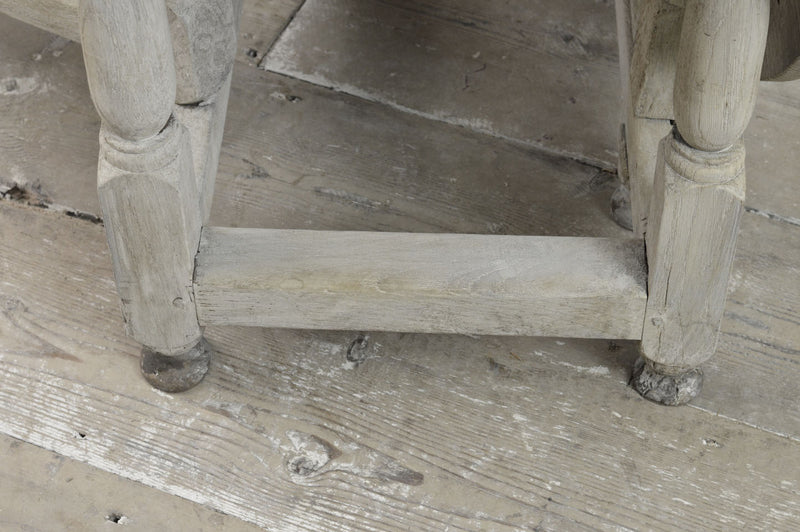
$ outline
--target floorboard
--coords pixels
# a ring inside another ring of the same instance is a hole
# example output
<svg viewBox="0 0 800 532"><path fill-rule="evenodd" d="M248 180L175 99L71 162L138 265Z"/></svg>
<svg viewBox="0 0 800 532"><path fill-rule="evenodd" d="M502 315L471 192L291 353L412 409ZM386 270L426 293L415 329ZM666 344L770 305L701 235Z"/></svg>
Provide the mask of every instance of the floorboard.
<svg viewBox="0 0 800 532"><path fill-rule="evenodd" d="M186 500L154 489L83 463L4 435L0 435L0 454L3 458L3 465L0 469L0 529L10 531L42 532L51 531L82 531L107 530L116 526L125 526L130 529L146 531L168 530L178 532L210 532L220 530L242 532L260 530L256 526Z"/></svg>
<svg viewBox="0 0 800 532"><path fill-rule="evenodd" d="M800 182L793 171L800 163L795 132L800 106L798 84L765 84L748 133L748 196L717 357L707 364L704 393L689 407L671 409L648 404L626 386L636 349L635 342L208 327L207 335L217 354L211 372L198 389L172 396L153 391L137 374L139 346L124 336L94 186L98 121L89 100L78 46L0 17L0 402L0 432L39 456L37 464L62 463L103 478L57 500L67 478L32 473L30 489L49 496L56 519L103 520L116 500L99 488L116 482L137 504L117 508L132 521L146 504L196 512L198 527L243 521L275 530L707 530L800 528L800 405L795 386L800 370L800 221ZM616 138L616 70L611 3L577 0L549 5L553 17L538 16L534 4L437 1L331 1L301 0L247 0L211 223L240 227L625 237L608 216ZM524 85L521 67L502 71L503 61L532 66L544 97ZM14 501L14 512L0 514L48 529ZM0 476L20 484L20 472L3 459ZM426 88L414 85L414 69L425 74ZM7 445L3 457L24 456ZM361 51L356 65L343 57ZM579 95L563 107L557 99Z"/></svg>

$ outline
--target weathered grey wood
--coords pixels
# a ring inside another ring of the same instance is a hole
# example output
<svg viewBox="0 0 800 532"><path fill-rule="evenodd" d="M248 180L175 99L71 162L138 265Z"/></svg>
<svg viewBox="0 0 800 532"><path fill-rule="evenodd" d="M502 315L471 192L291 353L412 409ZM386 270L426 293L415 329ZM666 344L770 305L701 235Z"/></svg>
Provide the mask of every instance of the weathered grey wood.
<svg viewBox="0 0 800 532"><path fill-rule="evenodd" d="M797 529L796 439L800 433L800 410L796 393L800 230L785 219L798 216L795 177L797 106L791 84L768 84L748 134L749 203L762 214L744 214L718 355L705 364L709 385L689 410L652 409L621 390L634 352L633 343L533 338L371 334L365 359L354 372L338 372L354 334L210 327L209 338L223 352L209 386L170 399L156 394L132 377L139 347L122 333L102 227L44 211L13 208L31 216L0 219L0 295L0 364L19 363L29 370L10 369L20 387L5 386L4 405L22 420L17 433L112 472L239 514L249 512L272 529L355 529L369 518L375 529L440 529L442 521L427 518L434 508L456 508L447 501L466 500L496 520L487 523L454 514L450 522L474 529L542 523L542 529ZM598 213L606 190L589 187L592 170L503 143L281 77L242 69L237 76L215 217L231 224L295 227L478 231L495 225L512 232L615 234ZM3 77L19 78L20 90L1 97L3 183L22 175L41 184L51 201L74 207L97 202L92 189L82 193L83 167L96 163L95 113L81 91L83 75L72 44L57 58L46 52L41 62L23 61L46 47L17 34L1 33ZM432 490L416 499L379 492L353 488L357 475L337 461L306 486L280 480L295 448L284 431L315 432L284 421L301 409L304 423L326 428L337 418L353 438L402 463L409 454L437 467L415 469L427 478L448 473L456 477L448 493ZM232 465L280 437L288 452L270 454L275 466L244 475ZM531 503L515 521L488 497L490 492ZM207 397L218 414L191 421ZM240 423L224 433L214 425L227 414ZM317 193L325 187L373 200L372 208L352 196ZM185 439L174 436L177 418L194 428ZM74 437L80 426L94 427L99 440ZM491 166L502 169L508 185L489 180ZM263 495L264 485L275 485L282 505ZM167 427L141 426L143 419L164 419ZM66 389L88 398L74 408ZM107 417L98 417L126 398L132 399ZM550 188L552 204L534 201ZM534 500L533 487L542 486L543 498ZM57 411L57 424L40 414ZM477 478L493 482L472 489ZM178 449L192 462L178 462ZM267 38L256 32L248 43ZM275 92L303 100L279 99ZM537 104L531 93L523 105ZM526 175L526 159L536 169Z"/></svg>
<svg viewBox="0 0 800 532"><path fill-rule="evenodd" d="M687 1L684 17L676 78L675 98L676 128L674 134L662 141L647 236L647 248L649 272L647 309L642 340L642 353L648 362L634 378L635 386L646 396L665 403L684 402L697 394L701 381L687 373L712 356L715 352L744 197L744 148L739 139L752 113L766 33L769 10L769 2L729 2L721 1ZM678 395L669 398L650 388L659 378L676 379L668 388Z"/></svg>
<svg viewBox="0 0 800 532"><path fill-rule="evenodd" d="M631 56L633 48L634 29L633 22L635 16L632 12L633 7L631 0L615 0L616 30L617 30L620 73L621 99L623 103L623 113L625 110L625 104L630 101L630 81L629 77Z"/></svg>
<svg viewBox="0 0 800 532"><path fill-rule="evenodd" d="M193 164L193 173L197 182L196 186L201 214L201 219L204 224L208 219L211 208L223 134L226 114L229 98L231 79L230 75L217 93L201 105L176 105L173 112L178 123L185 127L189 135Z"/></svg>
<svg viewBox="0 0 800 532"><path fill-rule="evenodd" d="M653 181L656 170L658 147L661 140L671 129L670 121L664 120L635 117L630 106L627 121L625 125L625 140L627 169L630 194L631 216L634 234L641 239L646 234L653 192Z"/></svg>
<svg viewBox="0 0 800 532"><path fill-rule="evenodd" d="M170 8L175 15L170 24L171 34L176 52L177 102L174 113L179 122L189 130L202 223L207 223L211 207L229 97L233 64L236 53L236 32L241 11L241 0L215 0L211 2L197 2L181 0L172 2Z"/></svg>
<svg viewBox="0 0 800 532"><path fill-rule="evenodd" d="M233 0L165 0L170 10L170 30L174 46L178 82L177 89L178 103L187 104L200 102L209 98L226 82L236 50L235 26ZM79 0L0 0L0 11L33 25L75 41L81 41L78 10Z"/></svg>
<svg viewBox="0 0 800 532"><path fill-rule="evenodd" d="M199 240L201 217L188 134L171 116L175 98L175 78L166 7L162 0L105 2L98 0L84 0L80 4L82 43L92 97L103 120L100 138L101 151L98 172L98 191L108 238L114 260L115 277L128 330L133 337L151 350L166 355L181 355L197 344L201 337L191 291L193 261Z"/></svg>
<svg viewBox="0 0 800 532"><path fill-rule="evenodd" d="M168 4L171 12L170 29L175 55L175 66L177 78L177 104L196 104L206 101L219 91L229 78L236 52L236 16L232 0L170 0Z"/></svg>
<svg viewBox="0 0 800 532"><path fill-rule="evenodd" d="M699 365L714 354L723 308L745 191L744 146L739 144L723 152L706 152L689 147L679 138L666 138L661 145L647 239L647 250L649 271L647 311L642 340L642 352L650 360L664 366L663 372L677 374Z"/></svg>
<svg viewBox="0 0 800 532"><path fill-rule="evenodd" d="M786 81L798 79L800 75L800 34L797 30L800 25L800 3L795 0L770 0L770 14L768 35L761 74L761 79L765 80Z"/></svg>
<svg viewBox="0 0 800 532"><path fill-rule="evenodd" d="M672 29L676 15L679 23L681 9L664 0L644 3L629 3L621 0L617 5L618 15L618 33L626 32L631 35L620 41L620 64L622 88L622 120L624 124L622 131L619 170L622 183L627 189L632 229L637 237L643 237L646 232L656 163L654 155L658 150L659 141L672 129L668 120L664 120L658 112L643 113L642 109L657 107L665 89L669 92L669 110L671 114L672 87L674 76L674 58L669 57L670 48L667 30ZM623 43L630 38L631 42L623 48Z"/></svg>
<svg viewBox="0 0 800 532"><path fill-rule="evenodd" d="M800 233L749 213L748 237L726 328L737 335L757 330L755 339L727 336L737 356L716 358L719 376L740 374L737 380L724 379L729 394L745 389L745 400L710 402L698 408L672 410L645 403L624 387L637 346L632 342L540 338L480 337L372 333L361 348L356 334L231 327L208 328L207 336L218 352L207 383L184 394L166 396L130 376L136 368L139 346L124 335L117 308L108 251L101 226L40 209L24 208L0 201L0 257L0 431L118 475L275 530L437 530L444 525L469 530L523 530L532 523L550 530L739 528L793 530L799 520L797 467L800 424L796 396L773 394L776 381L790 387L795 357L785 350L797 343L796 311L790 310L798 289L787 266L798 257ZM744 406L771 418L786 435L777 435L726 417ZM761 320L767 329L751 329L735 315ZM782 306L787 316L768 317ZM763 259L779 253L780 261Z"/></svg>
<svg viewBox="0 0 800 532"><path fill-rule="evenodd" d="M618 115L617 46L612 3L583 0L574 3L515 0L509 4L471 0L411 1L307 0L262 64L266 69L443 121L593 164L609 170L616 169ZM538 104L532 106L518 105L519 100L536 97ZM600 108L597 101L611 101L610 107ZM570 16L576 9L582 13L581 18Z"/></svg>
<svg viewBox="0 0 800 532"><path fill-rule="evenodd" d="M384 130L382 119L398 121L425 131L436 131L436 140L412 143L408 135L393 135L419 147L436 143L444 153L460 150L461 139L474 138L459 132L447 136L448 129L423 120L402 120L403 112L380 111L381 106L338 94L325 97L326 91L277 75L260 74L248 68L239 68L229 110L238 117L235 127L229 125L225 144L217 213L218 225L227 225L231 211L249 213L248 206L259 201L265 210L270 193L285 195L288 189L278 192L276 179L246 181L247 189L254 197L235 191L246 182L235 175L249 175L251 169L240 157L253 162L290 183L304 174L302 158L314 158L311 166L325 169L326 174L360 181L353 189L381 188L374 176L405 164L399 154L403 145L385 151L390 134L365 135L365 130ZM0 139L4 168L0 178L6 186L25 185L42 201L100 215L94 180L89 177L95 166L98 119L89 99L78 43L64 45L41 31L0 15L0 51L5 67L0 77L6 85L17 83L18 89L5 92L0 101ZM761 83L754 118L745 134L748 151L748 171L769 177L748 182L748 207L790 218L800 219L800 183L792 170L800 164L800 151L794 144L796 124L800 117L800 94L791 83ZM296 0L249 0L240 35L238 65L255 65L296 6ZM545 193L524 193L522 171L525 154L517 149L514 164L503 154L510 185L519 184L512 211L520 214L512 230L539 234L546 229L550 235L557 227L541 223L555 214L544 206ZM453 178L466 173L452 163L460 158L442 156L416 168L418 181L441 185L432 193L441 198L454 191L447 180L424 179L425 174L445 173ZM351 150L325 149L325 136L342 139L358 131L362 153L389 154L374 161L386 163L368 170ZM515 153L515 148L499 139L489 143L475 142L467 169L481 163L476 150L491 158L491 148L505 154ZM594 235L593 227L603 227L592 220L576 217L561 234ZM618 123L617 94L595 95L592 105L609 109L606 114ZM490 203L478 219L463 222L469 232L485 231L495 205ZM515 95L521 107L534 110L548 103L532 91ZM503 117L503 106L488 98L481 101L483 111L493 122ZM287 204L315 202L313 187L300 187L304 196L292 195ZM548 76L547 92L564 91L563 83L584 81ZM565 21L593 17L571 0L564 3L572 8ZM278 146L281 156L273 163L262 157L266 142ZM559 173L567 180L557 189L566 192L569 174L584 175L578 164ZM353 124L346 134L319 127L321 123ZM270 96L275 93L304 96L304 102L282 101ZM426 67L426 80L445 77L446 72ZM524 222L523 195L534 209L529 222ZM605 79L587 71L585 83L603 85ZM406 205L420 214L419 204L429 199L418 195ZM529 181L533 187L547 171L533 169ZM474 197L493 184L487 179L476 183ZM275 227L281 212L290 212L290 205L272 213L271 227ZM272 131L254 118L262 113L270 117ZM578 39L586 40L590 34L570 23ZM315 120L300 120L313 106ZM288 136L289 124L298 132L297 140ZM369 122L369 126L354 125L358 116ZM328 102L336 108L323 113L323 102ZM396 50L398 54L411 54L410 47ZM351 168L358 168L356 173L346 171L345 157ZM517 58L524 62L536 60L525 55ZM420 88L420 93L431 95L435 91ZM346 81L358 87L357 76ZM608 207L598 202L597 208L607 212ZM302 138L322 141L305 144ZM446 55L435 61L450 61ZM783 194L771 193L777 186ZM257 58L246 55L250 48Z"/></svg>
<svg viewBox="0 0 800 532"><path fill-rule="evenodd" d="M328 329L340 329L614 338L640 338L644 303L646 298L643 252L640 241L579 238L343 232L206 228L203 233L195 276L195 294L200 322L206 324Z"/></svg>
<svg viewBox="0 0 800 532"><path fill-rule="evenodd" d="M713 151L725 149L741 136L749 122L753 111L764 54L769 18L769 0L741 0L700 2L687 0L683 19L674 92L674 104L675 118L681 135L689 145L702 150Z"/></svg>
<svg viewBox="0 0 800 532"><path fill-rule="evenodd" d="M204 506L144 485L8 436L2 435L0 439L0 455L3 459L0 469L0 528L10 531L101 530L118 526L140 530L167 530L179 532L209 532L216 530L257 532L257 527ZM77 434L76 440L83 439Z"/></svg>
<svg viewBox="0 0 800 532"><path fill-rule="evenodd" d="M106 128L117 136L134 141L151 137L162 129L171 115L175 101L176 83L174 61L164 0L125 0L109 6L90 0L82 0L80 7L83 54L92 98Z"/></svg>
<svg viewBox="0 0 800 532"><path fill-rule="evenodd" d="M673 89L677 56L683 13L682 1L677 6L675 0L659 0L645 3L638 18L638 23L631 61L631 74L630 81L634 116L644 118L668 120L673 119Z"/></svg>
<svg viewBox="0 0 800 532"><path fill-rule="evenodd" d="M217 187L211 219L212 225L249 227L544 235L625 237L629 234L609 220L607 202L613 190L612 175L579 163L520 148L504 141L410 114L271 73L242 68L234 85L221 163L221 184Z"/></svg>
<svg viewBox="0 0 800 532"><path fill-rule="evenodd" d="M78 10L79 0L0 0L0 12L5 13L34 26L65 37L74 41L80 41Z"/></svg>

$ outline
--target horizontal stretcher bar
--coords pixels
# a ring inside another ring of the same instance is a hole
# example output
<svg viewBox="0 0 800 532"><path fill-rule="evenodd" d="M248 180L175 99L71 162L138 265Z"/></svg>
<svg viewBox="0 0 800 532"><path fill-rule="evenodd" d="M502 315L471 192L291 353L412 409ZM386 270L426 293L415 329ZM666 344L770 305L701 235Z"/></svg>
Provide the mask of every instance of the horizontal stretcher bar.
<svg viewBox="0 0 800 532"><path fill-rule="evenodd" d="M640 339L647 295L644 250L641 240L570 237L556 237L248 229L205 227L196 264L194 289L200 325L236 325L284 328L575 337L584 338Z"/></svg>

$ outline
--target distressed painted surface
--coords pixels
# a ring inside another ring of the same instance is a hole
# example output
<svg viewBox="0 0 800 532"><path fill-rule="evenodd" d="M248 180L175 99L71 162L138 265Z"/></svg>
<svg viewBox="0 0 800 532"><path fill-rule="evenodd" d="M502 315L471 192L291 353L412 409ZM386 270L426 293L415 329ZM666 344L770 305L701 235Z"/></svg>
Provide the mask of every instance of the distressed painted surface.
<svg viewBox="0 0 800 532"><path fill-rule="evenodd" d="M538 525L544 530L798 528L800 412L797 396L800 215L794 130L798 111L796 85L766 85L747 137L749 192L717 356L706 366L707 388L692 408L666 409L646 403L625 386L637 348L632 343L576 340L281 331L212 327L207 334L219 353L206 383L184 395L168 396L154 391L136 376L139 346L124 336L94 191L97 122L89 102L77 47L11 24L12 38L1 40L0 76L12 90L0 94L0 158L0 320L0 431L118 475L253 522L283 530L516 529ZM273 38L261 28L283 28L266 1L248 13L259 23L243 30L213 219L224 224L325 229L359 229L610 236L622 233L605 215L613 185L605 173L508 142L255 69ZM49 210L20 207L13 202L57 205ZM537 103L534 93L519 96L526 106Z"/></svg>
<svg viewBox="0 0 800 532"><path fill-rule="evenodd" d="M219 530L242 532L260 530L256 526L163 492L5 435L0 435L0 453L3 457L3 466L0 470L0 527L7 530L100 530L117 525L139 530L173 530L179 532L208 532ZM86 433L75 433L76 440L85 439Z"/></svg>

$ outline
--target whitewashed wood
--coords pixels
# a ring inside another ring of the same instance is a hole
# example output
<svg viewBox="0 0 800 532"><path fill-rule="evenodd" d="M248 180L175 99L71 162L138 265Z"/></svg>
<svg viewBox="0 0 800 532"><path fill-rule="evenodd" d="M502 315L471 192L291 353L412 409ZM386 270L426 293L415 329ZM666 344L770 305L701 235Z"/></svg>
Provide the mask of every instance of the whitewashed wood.
<svg viewBox="0 0 800 532"><path fill-rule="evenodd" d="M678 138L667 138L662 141L655 181L651 215L646 239L649 271L647 308L642 339L642 353L650 360L667 367L666 371L680 372L697 366L711 357L715 352L739 224L742 213L745 190L744 148L740 143L724 152L708 153L689 147Z"/></svg>
<svg viewBox="0 0 800 532"><path fill-rule="evenodd" d="M764 53L769 19L769 0L753 0L707 1L687 0L682 27L674 92L674 112L680 133L689 145L702 150L711 151L726 149L741 136L750 120L754 106Z"/></svg>
<svg viewBox="0 0 800 532"><path fill-rule="evenodd" d="M109 5L91 0L81 0L80 9L83 54L92 98L106 128L123 139L136 140L152 137L162 129L171 115L175 101L176 83L172 44L170 40L167 11L163 0L126 0Z"/></svg>
<svg viewBox="0 0 800 532"><path fill-rule="evenodd" d="M18 80L19 89L0 98L0 139L3 165L8 169L0 178L8 186L16 182L36 186L43 201L98 215L100 211L91 175L95 164L98 121L88 96L78 43L53 47L53 36L5 17L0 20L0 51L5 69L1 77L6 84ZM800 92L793 83L761 83L754 118L746 132L749 172L770 177L749 180L747 206L791 218L800 219L800 183L792 169L800 165L800 139L794 134L800 114ZM223 162L228 173L223 173L217 216L227 217L230 209L245 213L253 202L269 203L264 199L277 190L264 190L276 181L249 181L248 191L261 183L257 198L235 193L235 187L244 182L234 176L251 172L240 156L278 175L280 167L292 175L285 180L291 182L303 174L300 151L292 152L291 144L303 145L300 141L267 131L258 120L239 120L235 128L229 126ZM236 97L231 100L230 109L238 117L263 113L281 115L271 123L293 123L295 129L303 127L297 138L324 140L319 121L334 120L341 125L349 123L332 110L324 115L319 97L325 89L313 90L307 84L242 68L237 72ZM238 65L256 65L296 6L296 1L250 0L240 35ZM357 188L371 187L367 169L349 152L324 149L328 142L318 146L312 142L304 152L315 161L311 165L342 176L363 177ZM373 129L379 126L381 117L397 121L402 113L379 112L380 106L339 95L329 100L333 106L344 106L346 117L363 116ZM610 109L606 114L618 123L617 94L596 94L592 105ZM447 127L434 128L443 151L459 150L457 139L467 138L462 133L447 137ZM547 104L537 92L515 94L515 101L528 110ZM293 164L274 164L261 157L265 142L277 145L284 161L292 158ZM503 116L503 105L489 98L481 101L483 112L495 122ZM387 135L379 135L370 142L368 134L359 136L363 152L378 153ZM286 106L270 95L277 91L307 96L304 102ZM458 159L444 157L418 169L424 173L436 163L438 172L464 174L446 165ZM572 13L562 20L592 18L581 6L568 0ZM606 84L618 91L618 82L587 72L587 84ZM593 235L591 222L570 225L571 234ZM490 209L470 224L469 232L480 232ZM401 160L391 155L384 158L387 167L376 167L369 172L391 172L391 163ZM564 78L548 75L550 93L557 91ZM307 125L300 118L313 105L315 109L315 123ZM514 148L499 139L490 145L508 155ZM352 166L360 169L356 175L347 172L342 157L353 156ZM429 68L425 80L445 76L446 72ZM536 207L533 217L539 220L549 212ZM532 170L530 183L536 182L542 171ZM356 125L346 133L339 133L339 139L359 131ZM586 40L592 34L575 31L576 38ZM535 61L534 56L520 55L519 62ZM359 87L359 78L351 77L346 82ZM439 193L449 193L446 179ZM304 188L309 199L315 194L312 188ZM577 172L581 175L578 165L562 173ZM777 195L770 192L777 186L785 193ZM432 91L422 88L419 93L434 96ZM246 55L249 49L255 50L256 59ZM436 61L447 61L453 50ZM595 208L606 210L599 198ZM537 196L530 194L527 200L534 204ZM516 229L535 234L542 234L532 229ZM62 177L66 172L74 176L68 180ZM417 195L415 203L427 200ZM428 122L420 118L417 127ZM522 197L515 202L522 209ZM28 118L23 127L20 116ZM615 128L606 134L618 135ZM523 154L516 158L521 166ZM412 53L406 48L397 53ZM288 126L277 129L289 132ZM331 138L337 136L327 128Z"/></svg>
<svg viewBox="0 0 800 532"><path fill-rule="evenodd" d="M761 78L765 80L787 81L798 79L800 75L800 34L797 30L800 25L800 3L795 0L770 0L770 10L769 27Z"/></svg>
<svg viewBox="0 0 800 532"><path fill-rule="evenodd" d="M208 99L220 89L228 77L236 50L236 33L233 0L165 0L170 12L170 30L175 52L175 67L177 71L177 103L194 104ZM79 0L0 0L0 11L33 25L75 41L81 41L78 10Z"/></svg>
<svg viewBox="0 0 800 532"><path fill-rule="evenodd" d="M769 2L729 2L721 1L687 2L682 29L675 90L676 133L662 141L647 236L648 277L648 301L642 341L642 353L650 360L664 367L663 372L676 373L695 367L711 357L715 351L745 192L744 147L739 140L752 114L763 53L769 12Z"/></svg>
<svg viewBox="0 0 800 532"><path fill-rule="evenodd" d="M100 226L47 211L0 202L0 332L0 430L66 456L274 530L341 530L520 530L535 524L546 530L771 528L792 530L798 521L797 438L774 435L725 417L736 404L724 401L698 408L666 409L646 403L624 386L637 346L632 342L532 338L370 334L365 348L346 355L357 334L230 327L209 328L206 335L218 351L207 382L187 393L167 396L130 376L136 369L139 347L124 335L116 307L108 250ZM790 235L767 219L750 214L755 244L743 265L739 296L753 307L791 303L773 297L793 272L755 254L774 253ZM747 407L786 412L784 420L796 420L796 398L773 396L771 377L784 380L792 365L772 347L767 356L753 350L747 359L755 364L729 387L751 390ZM784 348L796 342L797 333L788 322L761 335ZM309 457L305 475L294 474L288 465ZM317 470L321 457L335 455L341 453ZM737 301L731 312L744 312ZM787 251L792 259L800 246Z"/></svg>
<svg viewBox="0 0 800 532"><path fill-rule="evenodd" d="M516 0L506 3L466 0L413 1L307 0L261 64L266 69L424 116L484 133L611 170L616 168L618 119L617 46L612 3L581 0L571 3ZM528 98L539 100L536 105L517 105ZM607 108L596 105L599 100L611 103ZM571 16L576 10L583 14L580 18Z"/></svg>
<svg viewBox="0 0 800 532"><path fill-rule="evenodd" d="M658 147L661 141L671 130L672 126L668 120L641 118L634 115L630 106L628 116L625 126L625 136L628 178L630 190L631 212L634 234L641 239L647 232L648 223L653 193L653 183L656 170Z"/></svg>
<svg viewBox="0 0 800 532"><path fill-rule="evenodd" d="M170 23L173 44L176 50L177 104L173 112L179 122L188 129L190 136L202 223L208 222L212 202L231 84L233 63L235 58L237 41L236 34L242 7L242 0L216 0L210 3L187 2L182 0L168 5L176 16Z"/></svg>
<svg viewBox="0 0 800 532"><path fill-rule="evenodd" d="M661 87L665 85L669 89L670 113L674 72L674 59L664 56L669 47L663 46L664 26L669 28L677 6L665 2L629 3L621 0L617 5L618 15L618 34L628 35L620 41L620 65L622 88L622 120L624 124L621 141L625 146L620 151L619 171L622 182L629 190L632 226L636 237L643 238L646 232L650 206L658 145L671 128L669 121L641 114L638 110L646 100L657 101L656 94L663 96ZM623 45L630 38L630 44Z"/></svg>
<svg viewBox="0 0 800 532"><path fill-rule="evenodd" d="M0 438L0 456L4 456L0 470L0 528L10 531L21 530L30 531L105 530L117 526L144 531L167 530L179 532L211 532L215 530L247 531L254 532L259 530L256 526L195 503L124 478L2 434Z"/></svg>
<svg viewBox="0 0 800 532"><path fill-rule="evenodd" d="M236 16L232 0L171 0L167 3L171 12L170 28L173 45L176 51L175 62L177 81L177 104L196 104L207 100L220 90L229 77L236 52Z"/></svg>
<svg viewBox="0 0 800 532"><path fill-rule="evenodd" d="M193 163L193 174L196 179L202 223L205 223L208 219L211 208L223 134L226 114L230 93L231 73L228 78L213 96L201 105L176 105L173 111L175 118L189 133Z"/></svg>
<svg viewBox="0 0 800 532"><path fill-rule="evenodd" d="M796 109L790 85L780 84L760 109L748 149L750 201L762 214L745 214L718 355L706 364L707 386L694 408L672 412L643 405L634 395L619 394L635 349L630 342L618 342L610 352L607 342L504 337L474 339L452 336L371 334L368 360L352 373L335 373L353 337L346 334L245 328L212 328L209 337L223 352L210 378L212 399L233 406L216 409L235 417L259 432L234 432L228 448L217 437L194 434L180 443L125 430L152 415L175 419L198 411L190 396L161 397L133 378L139 347L122 334L106 246L99 226L38 211L33 217L2 221L0 342L4 362L15 356L32 369L9 397L15 412L56 375L65 378L31 408L19 431L27 438L47 440L75 457L97 461L100 447L67 431L82 424L117 442L104 468L130 476L152 473L142 481L159 489L254 513L277 529L295 516L299 527L354 529L369 516L389 530L395 517L409 529L437 529L442 521L409 522L414 507L395 508L379 493L349 504L354 491L351 473L329 472L312 487L278 484L289 504L268 507L258 488L273 481L283 462L240 490L238 470L197 481L198 469L165 466L178 449L214 448L211 463L233 464L266 437L276 434L295 447L263 413L271 405L305 401L304 420L328 428L332 404L368 423L359 438L373 438L370 446L399 460L398 445L406 445L456 476L451 499L467 499L486 512L488 489L464 490L477 477L494 479L490 489L530 501L533 491L520 483L504 487L508 478L540 479L552 499L542 520L520 516L517 529L533 521L555 530L596 529L798 528L791 504L799 496L792 474L800 423L796 384L799 285L796 281L800 235L792 224L769 218L761 209L797 218L794 175ZM234 88L244 105L234 109L216 216L240 224L281 224L287 227L477 230L492 222L516 232L540 228L549 234L613 231L594 210L602 208L585 195L568 202L570 189L588 190L589 170L552 159L547 167L534 153L419 119L281 77L242 70ZM62 56L34 64L12 62L8 76L37 76L37 85L51 92L0 98L4 167L15 165L32 181L40 177L51 200L68 205L93 200L93 191L79 195L83 172L71 169L86 150L79 141L88 129L90 144L97 144L89 114L81 112L80 84L72 84L69 47ZM95 424L88 417L105 411L115 398L97 395L75 409L64 406L65 389L93 390L113 388L144 410L123 407ZM345 198L316 194L326 181L379 203L392 198L392 207L370 208ZM505 170L507 199L480 176L492 163ZM549 187L558 199L549 207L536 203L527 217L525 203ZM72 424L49 426L35 408L56 409ZM444 493L431 493L423 508L444 507ZM45 41L17 49L26 57L41 50ZM304 98L298 103L269 96L275 91ZM303 505L322 490L325 507ZM325 149L336 137L352 139L352 144ZM368 429L387 419L385 438ZM401 180L391 169L406 162L407 178ZM532 161L530 190L525 184L525 159ZM738 421L785 435L777 438ZM57 133L55 139L42 132L42 122ZM408 439L427 432L436 435L430 440ZM270 176L247 164L242 158L258 163ZM392 381L397 395L386 393L386 380ZM577 217L578 205L586 205L587 216ZM463 519L465 529L484 525ZM515 413L538 423L514 420ZM401 151L403 141L418 149ZM461 408L467 413L447 424ZM26 40L9 36L16 47ZM277 208L267 200L280 195ZM566 209L569 223L559 224ZM501 528L497 520L484 528Z"/></svg>
<svg viewBox="0 0 800 532"><path fill-rule="evenodd" d="M93 100L103 120L100 138L100 160L98 168L98 192L109 243L114 261L115 277L128 330L135 339L154 351L169 355L182 353L197 343L201 335L194 308L191 283L201 224L201 213L188 132L171 117L175 98L175 77L166 6L161 0L105 2L98 0L82 0L80 7L83 51Z"/></svg>
<svg viewBox="0 0 800 532"><path fill-rule="evenodd" d="M34 26L65 37L74 41L80 41L78 9L79 0L0 0L0 11Z"/></svg>
<svg viewBox="0 0 800 532"><path fill-rule="evenodd" d="M212 225L225 226L312 229L355 230L624 237L629 235L610 220L608 206L613 187L612 175L579 163L529 150L461 128L454 127L278 75L252 69L240 69L232 96L221 164L221 172L211 216Z"/></svg>
<svg viewBox="0 0 800 532"><path fill-rule="evenodd" d="M613 338L639 338L646 294L642 244L636 240L437 234L420 234L207 228L203 232L195 276L195 294L200 323L299 328L371 330Z"/></svg>
<svg viewBox="0 0 800 532"><path fill-rule="evenodd" d="M626 106L630 99L630 83L629 78L631 54L633 49L634 28L633 24L634 14L631 9L635 7L630 0L615 0L615 10L620 72L621 100L623 104L622 108L623 114L626 110ZM625 117L622 118L624 123ZM624 176L626 180L628 176Z"/></svg>
<svg viewBox="0 0 800 532"><path fill-rule="evenodd" d="M674 5L671 0L658 0L645 3L637 19L638 25L635 31L636 37L632 52L631 63L630 88L634 117L668 120L673 119L673 89L677 56L683 13L683 7Z"/></svg>

